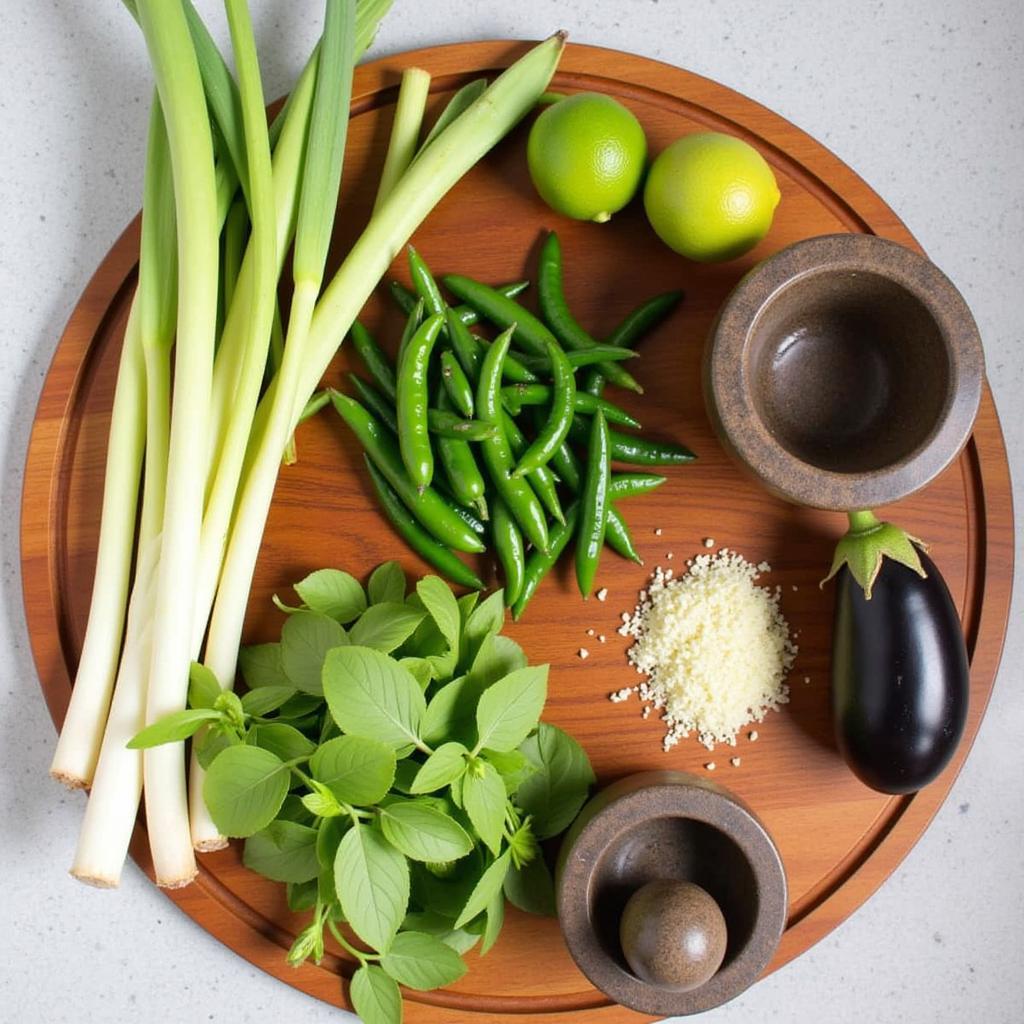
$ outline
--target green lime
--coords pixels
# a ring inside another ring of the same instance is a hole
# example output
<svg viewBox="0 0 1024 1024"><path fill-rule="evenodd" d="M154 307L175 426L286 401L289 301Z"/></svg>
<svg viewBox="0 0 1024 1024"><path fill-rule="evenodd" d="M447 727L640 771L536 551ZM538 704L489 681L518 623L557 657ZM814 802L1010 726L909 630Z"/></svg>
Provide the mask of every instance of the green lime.
<svg viewBox="0 0 1024 1024"><path fill-rule="evenodd" d="M644 204L649 221L660 238L673 250L695 261L710 262L734 259L755 246L769 231L781 195L772 170L756 149L734 136L708 132L688 135L674 142L657 157L649 172L644 191Z"/></svg>
<svg viewBox="0 0 1024 1024"><path fill-rule="evenodd" d="M540 114L532 126L527 147L528 166L533 183L543 200L557 212L576 219L603 222L627 204L636 192L643 173L647 147L644 132L636 117L625 107L610 97L596 93L580 93L560 100Z"/></svg>

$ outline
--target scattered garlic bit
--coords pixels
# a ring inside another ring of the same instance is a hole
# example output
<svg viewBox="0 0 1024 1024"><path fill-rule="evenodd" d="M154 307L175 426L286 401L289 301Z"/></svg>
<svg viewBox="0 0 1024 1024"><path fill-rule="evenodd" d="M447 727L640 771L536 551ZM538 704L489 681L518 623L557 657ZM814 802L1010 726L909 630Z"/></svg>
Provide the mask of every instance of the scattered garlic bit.
<svg viewBox="0 0 1024 1024"><path fill-rule="evenodd" d="M796 585L792 585L792 591L796 592L797 590L798 592L798 586Z"/></svg>
<svg viewBox="0 0 1024 1024"><path fill-rule="evenodd" d="M730 758L730 764L734 767L739 767L741 763L741 759L739 756Z"/></svg>
<svg viewBox="0 0 1024 1024"><path fill-rule="evenodd" d="M602 644L606 642L606 636L603 634L599 634L597 638L600 644L601 642Z"/></svg>
<svg viewBox="0 0 1024 1024"><path fill-rule="evenodd" d="M578 652L578 657L582 660L588 658L590 653L588 649L581 647Z"/></svg>
<svg viewBox="0 0 1024 1024"><path fill-rule="evenodd" d="M657 536L662 536L663 532L662 528L656 528L653 533Z"/></svg>
<svg viewBox="0 0 1024 1024"><path fill-rule="evenodd" d="M595 635L595 630L592 628L588 628L586 631L586 635L592 637Z"/></svg>
<svg viewBox="0 0 1024 1024"><path fill-rule="evenodd" d="M708 537L703 540L703 546L708 549L714 548L715 544L715 539Z"/></svg>
<svg viewBox="0 0 1024 1024"><path fill-rule="evenodd" d="M603 602L606 600L608 593L608 587L603 587L596 592L596 596L598 600Z"/></svg>
<svg viewBox="0 0 1024 1024"><path fill-rule="evenodd" d="M639 674L648 676L635 690L641 702L661 710L667 728L662 747L667 751L693 731L709 750L718 742L735 746L737 733L749 722L762 721L767 713L789 700L785 678L798 652L773 590L754 584L767 565L754 566L738 554L724 547L713 555L696 556L689 572L673 582L671 569L657 567L631 618L625 614L620 634L637 638L627 655Z"/></svg>
<svg viewBox="0 0 1024 1024"><path fill-rule="evenodd" d="M625 687L610 694L609 698L612 703L620 703L626 701L636 688L633 687Z"/></svg>
<svg viewBox="0 0 1024 1024"><path fill-rule="evenodd" d="M713 761L711 762L707 762L704 766L707 771L713 771L716 769L716 765Z"/></svg>
<svg viewBox="0 0 1024 1024"><path fill-rule="evenodd" d="M642 718L646 720L649 716L651 711L651 705L647 705L643 707Z"/></svg>
<svg viewBox="0 0 1024 1024"><path fill-rule="evenodd" d="M748 738L750 742L755 742L759 738L759 734L757 730L753 730L749 733Z"/></svg>
<svg viewBox="0 0 1024 1024"><path fill-rule="evenodd" d="M806 684L809 684L811 680L809 676L804 676L802 681Z"/></svg>
<svg viewBox="0 0 1024 1024"><path fill-rule="evenodd" d="M673 552L669 551L666 555L666 559L668 560L672 560L674 556Z"/></svg>

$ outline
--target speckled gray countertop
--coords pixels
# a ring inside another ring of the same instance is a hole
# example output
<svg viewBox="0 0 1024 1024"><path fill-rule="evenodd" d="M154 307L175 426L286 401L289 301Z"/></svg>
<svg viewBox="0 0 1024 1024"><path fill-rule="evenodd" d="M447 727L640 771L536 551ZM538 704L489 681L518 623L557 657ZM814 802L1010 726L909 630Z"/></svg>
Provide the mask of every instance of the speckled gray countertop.
<svg viewBox="0 0 1024 1024"><path fill-rule="evenodd" d="M0 165L0 453L3 684L0 690L0 749L4 754L0 848L7 883L0 901L0 1022L163 1022L330 1021L344 1016L254 969L194 925L130 866L118 895L82 888L66 876L82 807L81 796L64 794L45 776L55 736L37 687L23 620L18 563L18 510L24 454L37 395L60 332L90 274L139 205L149 78L142 46L118 0L87 4L56 0L4 0L0 52L0 131L4 152ZM898 0L837 4L751 0L517 0L516 4L441 0L398 0L372 52L381 54L444 41L500 37L535 38L563 26L578 41L614 46L684 66L756 98L828 145L884 197L966 296L979 322L1015 477L1016 508L1024 508L1024 275L1020 263L1024 234L1024 4L1019 0ZM930 829L883 888L829 938L734 1002L701 1018L711 1024L757 1021L1022 1024L1024 1016L1024 792L1020 754L1024 729L1024 607L1020 571L1015 590L1015 613L995 693L970 759ZM259 0L254 7L270 96L284 92L312 42L320 4ZM225 38L219 3L200 2Z"/></svg>

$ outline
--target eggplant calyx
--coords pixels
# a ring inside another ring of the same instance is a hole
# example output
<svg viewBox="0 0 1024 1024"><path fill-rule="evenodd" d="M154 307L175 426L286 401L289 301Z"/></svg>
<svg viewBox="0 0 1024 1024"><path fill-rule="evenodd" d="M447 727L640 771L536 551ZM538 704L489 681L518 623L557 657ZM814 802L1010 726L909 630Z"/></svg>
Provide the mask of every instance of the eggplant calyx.
<svg viewBox="0 0 1024 1024"><path fill-rule="evenodd" d="M921 539L909 534L894 524L881 521L869 509L849 512L850 529L837 544L831 568L828 574L820 583L821 588L845 565L863 590L867 600L871 599L873 585L881 569L884 559L888 558L909 568L923 578L927 576L918 553L918 548L927 552L927 546Z"/></svg>

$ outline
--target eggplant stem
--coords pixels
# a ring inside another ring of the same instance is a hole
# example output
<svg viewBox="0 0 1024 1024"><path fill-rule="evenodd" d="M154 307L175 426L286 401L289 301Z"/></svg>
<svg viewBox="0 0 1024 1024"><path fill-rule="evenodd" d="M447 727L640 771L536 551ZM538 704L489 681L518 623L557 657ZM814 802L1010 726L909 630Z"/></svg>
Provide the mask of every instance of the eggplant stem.
<svg viewBox="0 0 1024 1024"><path fill-rule="evenodd" d="M894 524L879 520L871 510L855 510L848 513L850 528L837 544L831 568L827 576L819 583L821 588L845 565L863 590L867 600L871 599L873 585L886 558L906 566L923 578L927 575L919 557L918 549L927 550L927 545L920 539L906 532Z"/></svg>

